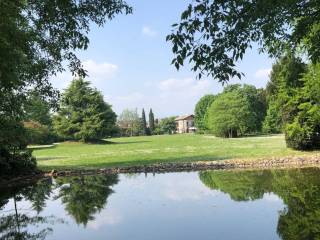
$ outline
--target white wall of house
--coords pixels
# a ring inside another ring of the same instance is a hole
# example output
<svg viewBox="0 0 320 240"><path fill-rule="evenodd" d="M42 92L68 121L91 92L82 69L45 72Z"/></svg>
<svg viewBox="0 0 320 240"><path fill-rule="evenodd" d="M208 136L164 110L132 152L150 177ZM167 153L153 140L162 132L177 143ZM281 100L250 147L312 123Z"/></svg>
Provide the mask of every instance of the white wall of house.
<svg viewBox="0 0 320 240"><path fill-rule="evenodd" d="M192 119L185 119L183 120L178 120L177 123L177 132L180 133L186 133L191 132L190 128L194 127L194 120Z"/></svg>

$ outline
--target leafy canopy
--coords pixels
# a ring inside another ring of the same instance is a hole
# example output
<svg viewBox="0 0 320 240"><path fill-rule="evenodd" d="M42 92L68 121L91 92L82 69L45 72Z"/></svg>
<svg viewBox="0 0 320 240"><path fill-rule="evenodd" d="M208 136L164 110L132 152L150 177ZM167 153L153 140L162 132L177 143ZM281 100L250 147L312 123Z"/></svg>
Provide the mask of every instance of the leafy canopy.
<svg viewBox="0 0 320 240"><path fill-rule="evenodd" d="M60 109L54 120L54 128L61 137L68 139L80 140L85 142L99 140L112 134L115 127L116 115L112 110L110 105L104 102L102 94L94 88L89 87L90 83L80 78L72 81L68 89L64 92L62 96Z"/></svg>
<svg viewBox="0 0 320 240"><path fill-rule="evenodd" d="M207 124L207 115L208 109L214 100L215 100L216 96L211 94L210 94L203 96L198 102L195 107L195 115L194 120L198 131L203 131L208 129Z"/></svg>
<svg viewBox="0 0 320 240"><path fill-rule="evenodd" d="M172 62L178 70L184 63L187 59L192 65L192 70L198 72L199 79L203 75L209 75L221 82L225 82L234 77L241 78L241 74L236 67L236 63L242 59L247 49L252 47L254 42L260 46L260 51L266 52L272 57L279 57L289 49L296 52L301 49L305 51L308 57L312 62L316 62L320 60L320 5L318 0L311 0L307 1L303 0L257 0L253 1L233 0L226 1L222 0L196 0L189 4L187 8L181 15L180 23L171 25L173 29L171 34L167 36L167 40L173 43L172 50L175 56Z"/></svg>
<svg viewBox="0 0 320 240"><path fill-rule="evenodd" d="M260 131L262 126L262 122L264 118L266 109L263 91L250 85L241 85L238 84L234 85L230 85L224 89L223 93L217 96L216 98L207 110L207 123L209 130L216 135L222 137L235 137L249 133L252 133Z"/></svg>

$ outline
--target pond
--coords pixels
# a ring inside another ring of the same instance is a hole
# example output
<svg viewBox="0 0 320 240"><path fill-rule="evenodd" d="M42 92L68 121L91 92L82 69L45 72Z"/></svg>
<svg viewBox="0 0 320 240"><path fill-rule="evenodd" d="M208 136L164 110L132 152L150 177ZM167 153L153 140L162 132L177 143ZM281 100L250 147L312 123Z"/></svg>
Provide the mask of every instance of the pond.
<svg viewBox="0 0 320 240"><path fill-rule="evenodd" d="M244 171L212 171L158 174L154 175L136 174L105 175L51 178L41 180L34 184L14 189L1 189L0 196L0 239L66 239L71 240L96 239L214 239L320 239L320 170L316 168L304 169Z"/></svg>

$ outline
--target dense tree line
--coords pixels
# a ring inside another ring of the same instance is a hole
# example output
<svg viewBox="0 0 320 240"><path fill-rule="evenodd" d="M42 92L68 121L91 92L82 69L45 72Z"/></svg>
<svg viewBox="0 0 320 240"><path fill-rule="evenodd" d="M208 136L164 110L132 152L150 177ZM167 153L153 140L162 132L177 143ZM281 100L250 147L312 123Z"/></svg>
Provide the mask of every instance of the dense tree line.
<svg viewBox="0 0 320 240"><path fill-rule="evenodd" d="M237 68L236 63L241 60L248 49L252 48L253 43L258 43L260 52L266 52L271 57L278 60L273 69L270 82L268 86L266 95L268 103L267 116L262 125L265 132L274 133L285 132L287 145L296 149L314 149L320 147L319 138L320 132L318 110L320 102L316 94L319 84L318 66L320 61L320 46L319 42L320 32L320 4L318 0L305 1L301 0L294 0L274 1L270 0L242 1L234 0L228 1L200 0L191 2L181 16L180 22L172 25L172 33L167 36L167 40L171 42L174 55L173 63L178 70L187 61L191 62L192 70L198 73L198 77L210 76L222 83L226 83L232 78L236 77L240 78L244 75ZM228 120L214 115L212 120L222 124L218 129L223 127L222 120ZM248 130L241 120L242 127L236 126L242 134ZM231 104L234 97L230 92L228 97L224 95L225 100ZM296 56L301 55L305 58L305 63ZM244 113L249 109L241 105ZM229 124L236 123L229 118ZM215 100L219 103L211 105L219 105L221 101ZM217 106L212 110L219 110ZM232 107L236 108L235 101ZM244 99L240 98L244 105ZM230 133L235 131L229 129Z"/></svg>
<svg viewBox="0 0 320 240"><path fill-rule="evenodd" d="M195 108L195 123L200 133L204 131L209 132L221 137L233 137L242 136L248 134L257 133L261 131L262 125L266 112L266 108L265 91L262 89L257 89L253 86L249 85L242 85L236 84L227 86L222 93L215 96L211 95L208 95L200 99Z"/></svg>
<svg viewBox="0 0 320 240"><path fill-rule="evenodd" d="M272 133L285 132L287 145L292 148L305 150L319 148L320 146L320 133L319 108L320 100L318 92L320 91L320 71L319 64L306 64L301 59L296 57L290 53L276 62L273 66L270 80L267 86L268 111L263 126L265 132Z"/></svg>

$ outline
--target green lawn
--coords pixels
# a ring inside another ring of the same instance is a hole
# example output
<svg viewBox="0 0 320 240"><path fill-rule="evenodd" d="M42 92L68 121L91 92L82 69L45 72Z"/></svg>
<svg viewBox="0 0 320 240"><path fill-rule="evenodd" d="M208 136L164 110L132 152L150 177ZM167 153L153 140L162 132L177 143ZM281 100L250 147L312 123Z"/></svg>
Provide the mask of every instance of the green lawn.
<svg viewBox="0 0 320 240"><path fill-rule="evenodd" d="M299 155L312 154L312 152L299 152L286 148L283 135L251 137L232 139L224 139L206 135L201 135L185 134L183 135L171 135L140 137L117 138L109 139L107 144L88 144L69 142L59 144L52 147L35 149L33 153L36 157L38 161L38 165L43 169L61 169L98 168L111 166L128 165L134 165L152 163L182 161L209 160L217 160L241 158L251 159L255 158L290 155Z"/></svg>

